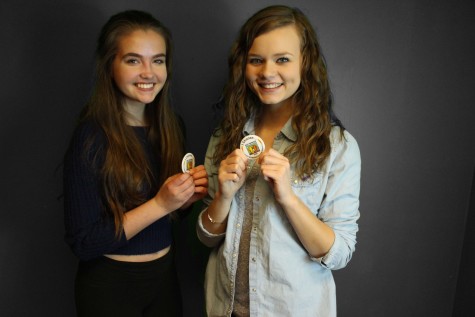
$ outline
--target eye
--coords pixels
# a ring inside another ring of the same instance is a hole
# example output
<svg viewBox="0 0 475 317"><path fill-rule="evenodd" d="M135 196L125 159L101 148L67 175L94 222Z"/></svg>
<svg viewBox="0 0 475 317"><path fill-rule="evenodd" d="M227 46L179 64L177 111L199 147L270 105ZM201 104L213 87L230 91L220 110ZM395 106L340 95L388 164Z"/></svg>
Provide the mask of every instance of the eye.
<svg viewBox="0 0 475 317"><path fill-rule="evenodd" d="M249 58L248 61L249 64L256 65L262 64L263 60L262 62L262 59L253 57L254 58Z"/></svg>
<svg viewBox="0 0 475 317"><path fill-rule="evenodd" d="M139 62L139 60L135 58L127 58L125 61L125 63L130 64L138 64Z"/></svg>
<svg viewBox="0 0 475 317"><path fill-rule="evenodd" d="M277 63L284 63L289 62L289 58L285 57L281 57L277 59Z"/></svg>
<svg viewBox="0 0 475 317"><path fill-rule="evenodd" d="M165 63L165 59L163 58L157 58L156 60L155 58L153 62L156 64L163 64Z"/></svg>

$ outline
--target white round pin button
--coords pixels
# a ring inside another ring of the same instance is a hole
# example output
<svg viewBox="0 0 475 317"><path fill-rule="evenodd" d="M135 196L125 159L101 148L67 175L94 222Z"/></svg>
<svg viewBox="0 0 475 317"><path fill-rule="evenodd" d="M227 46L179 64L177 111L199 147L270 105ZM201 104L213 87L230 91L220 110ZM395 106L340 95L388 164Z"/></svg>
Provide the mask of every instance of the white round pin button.
<svg viewBox="0 0 475 317"><path fill-rule="evenodd" d="M193 154L192 153L188 153L183 157L181 165L183 173L187 173L190 170L195 167L195 158Z"/></svg>
<svg viewBox="0 0 475 317"><path fill-rule="evenodd" d="M242 139L240 144L240 148L247 157L252 158L257 158L265 150L265 146L264 142L259 136L255 135L248 135Z"/></svg>

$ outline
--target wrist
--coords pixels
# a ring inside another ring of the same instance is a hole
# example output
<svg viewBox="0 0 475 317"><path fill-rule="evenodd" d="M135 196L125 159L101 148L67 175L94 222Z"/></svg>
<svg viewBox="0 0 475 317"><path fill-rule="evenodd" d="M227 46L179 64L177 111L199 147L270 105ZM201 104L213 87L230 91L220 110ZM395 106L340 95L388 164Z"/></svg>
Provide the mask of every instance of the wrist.
<svg viewBox="0 0 475 317"><path fill-rule="evenodd" d="M298 196L293 193L289 195L282 199L277 200L278 203L285 209L291 208L299 204L300 200Z"/></svg>
<svg viewBox="0 0 475 317"><path fill-rule="evenodd" d="M216 226L219 225L226 224L232 199L228 199L224 198L220 192L216 192L213 200L206 210L203 214L203 221L207 221L209 223Z"/></svg>
<svg viewBox="0 0 475 317"><path fill-rule="evenodd" d="M226 197L221 191L217 191L214 196L213 200L217 202L221 205L230 205L233 199L233 196L229 197Z"/></svg>
<svg viewBox="0 0 475 317"><path fill-rule="evenodd" d="M164 216L174 211L175 210L167 210L169 209L165 208L165 205L158 196L153 197L150 201L153 205L154 209L158 215Z"/></svg>
<svg viewBox="0 0 475 317"><path fill-rule="evenodd" d="M223 224L227 222L227 214L226 217L223 219L225 220L218 220L215 218L211 217L209 213L209 209L206 210L206 215L210 223L219 225Z"/></svg>

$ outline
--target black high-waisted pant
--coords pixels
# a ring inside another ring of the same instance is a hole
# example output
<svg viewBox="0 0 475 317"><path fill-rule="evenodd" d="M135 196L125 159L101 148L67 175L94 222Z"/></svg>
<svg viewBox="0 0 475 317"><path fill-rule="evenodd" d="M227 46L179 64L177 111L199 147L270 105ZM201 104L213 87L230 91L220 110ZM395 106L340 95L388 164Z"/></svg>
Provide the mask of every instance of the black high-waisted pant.
<svg viewBox="0 0 475 317"><path fill-rule="evenodd" d="M181 296L174 263L174 258L171 250L167 254L159 259L147 262L123 262L104 257L89 261L79 263L75 284L75 298L78 317L118 317L167 316L171 317L182 316L181 303Z"/></svg>

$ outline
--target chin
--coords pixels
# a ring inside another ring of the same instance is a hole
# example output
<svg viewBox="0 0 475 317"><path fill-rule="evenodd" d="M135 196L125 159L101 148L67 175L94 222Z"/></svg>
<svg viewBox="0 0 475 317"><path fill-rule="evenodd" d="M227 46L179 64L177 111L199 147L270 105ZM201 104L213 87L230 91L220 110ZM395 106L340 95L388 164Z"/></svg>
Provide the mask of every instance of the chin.
<svg viewBox="0 0 475 317"><path fill-rule="evenodd" d="M282 102L282 100L273 100L265 99L261 99L261 103L267 105L273 105L278 104Z"/></svg>
<svg viewBox="0 0 475 317"><path fill-rule="evenodd" d="M145 104L148 104L152 102L156 99L156 94L155 96L148 98L144 98L140 100L139 101Z"/></svg>

